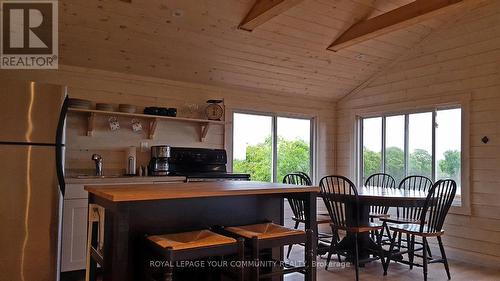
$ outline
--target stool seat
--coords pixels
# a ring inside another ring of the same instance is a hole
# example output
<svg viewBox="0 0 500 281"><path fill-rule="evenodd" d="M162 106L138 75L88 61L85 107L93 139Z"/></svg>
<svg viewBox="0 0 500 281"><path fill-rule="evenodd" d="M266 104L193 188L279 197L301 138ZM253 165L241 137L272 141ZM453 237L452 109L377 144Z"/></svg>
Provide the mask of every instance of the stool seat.
<svg viewBox="0 0 500 281"><path fill-rule="evenodd" d="M173 250L182 250L198 248L203 247L218 246L228 244L234 244L238 241L232 238L221 235L213 232L209 230L201 230L197 231L179 233L160 235L153 235L146 238L158 246L162 248L170 248Z"/></svg>
<svg viewBox="0 0 500 281"><path fill-rule="evenodd" d="M305 235L305 232L301 230L292 229L279 225L272 223L261 223L263 224L245 225L246 226L228 227L224 229L227 231L249 239L256 237L258 239L268 239L287 236L298 235Z"/></svg>

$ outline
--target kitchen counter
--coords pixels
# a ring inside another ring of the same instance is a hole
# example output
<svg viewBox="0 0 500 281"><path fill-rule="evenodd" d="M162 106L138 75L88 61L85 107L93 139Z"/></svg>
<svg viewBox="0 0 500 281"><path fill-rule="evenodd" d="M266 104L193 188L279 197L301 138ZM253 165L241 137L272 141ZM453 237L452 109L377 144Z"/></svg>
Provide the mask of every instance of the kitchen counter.
<svg viewBox="0 0 500 281"><path fill-rule="evenodd" d="M178 182L185 181L187 177L179 176L165 176L161 177L155 176L157 177L150 176L138 177L140 176L135 177L131 176L120 176L118 177L106 177L102 178L90 177L86 178L68 177L65 178L65 182L69 184L97 184L101 183L106 184L116 183L121 184L121 183L128 184L126 183L157 182Z"/></svg>
<svg viewBox="0 0 500 281"><path fill-rule="evenodd" d="M95 185L85 187L85 190L99 197L115 202L153 200L177 199L188 198L215 197L245 195L254 195L275 194L292 193L319 192L319 187L301 186L273 183L245 181L222 181L218 182L203 182L183 183L155 184L138 184L131 186L124 185L111 187Z"/></svg>

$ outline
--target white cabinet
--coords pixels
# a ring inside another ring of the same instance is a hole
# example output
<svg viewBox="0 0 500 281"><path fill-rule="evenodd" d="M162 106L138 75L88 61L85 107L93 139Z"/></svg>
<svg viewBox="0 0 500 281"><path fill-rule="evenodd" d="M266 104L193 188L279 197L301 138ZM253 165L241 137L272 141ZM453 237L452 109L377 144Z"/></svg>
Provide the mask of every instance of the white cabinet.
<svg viewBox="0 0 500 281"><path fill-rule="evenodd" d="M63 272L77 270L85 269L86 255L87 227L88 205L88 199L64 199L63 214L62 245L62 252L61 269Z"/></svg>
<svg viewBox="0 0 500 281"><path fill-rule="evenodd" d="M138 178L142 181L133 182L129 179L113 179L114 182L111 183L100 181L81 183L70 183L66 185L66 191L63 206L62 231L61 271L64 272L85 269L86 261L86 252L88 217L88 193L84 190L84 186L93 184L106 185L112 186L122 184L132 185L137 184L163 184L175 182L182 182L186 179L182 177L175 177L163 178L153 178L144 179Z"/></svg>

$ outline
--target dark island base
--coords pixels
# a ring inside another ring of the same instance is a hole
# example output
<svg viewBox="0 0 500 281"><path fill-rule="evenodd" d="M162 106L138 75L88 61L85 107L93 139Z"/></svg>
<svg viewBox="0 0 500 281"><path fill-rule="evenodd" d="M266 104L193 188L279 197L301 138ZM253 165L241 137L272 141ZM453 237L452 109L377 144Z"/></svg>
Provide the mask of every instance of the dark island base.
<svg viewBox="0 0 500 281"><path fill-rule="evenodd" d="M256 195L213 197L166 200L138 201L116 203L91 195L88 202L98 204L106 208L105 223L106 227L105 241L112 241L105 244L105 257L111 257L115 261L105 260L104 280L141 280L142 274L141 266L143 262L140 257L140 243L145 234L157 234L182 232L209 228L213 226L233 226L259 223L269 221L283 224L283 195ZM283 259L282 249L273 249L272 253L273 259ZM296 195L303 196L306 201L311 198L309 193ZM277 278L272 280L282 280L279 276Z"/></svg>

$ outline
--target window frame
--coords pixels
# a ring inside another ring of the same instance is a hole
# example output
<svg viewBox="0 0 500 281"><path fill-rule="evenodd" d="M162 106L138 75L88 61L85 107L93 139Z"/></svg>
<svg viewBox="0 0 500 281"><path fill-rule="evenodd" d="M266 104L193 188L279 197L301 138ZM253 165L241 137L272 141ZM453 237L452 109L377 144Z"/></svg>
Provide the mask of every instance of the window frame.
<svg viewBox="0 0 500 281"><path fill-rule="evenodd" d="M409 120L408 115L428 112L432 112L432 168L433 172L432 179L434 182L436 175L435 151L436 147L436 113L440 110L454 109L461 108L461 199L461 205L452 205L449 213L464 215L471 215L470 190L471 183L470 180L470 140L469 120L470 96L467 96L457 101L439 104L435 104L426 106L414 106L405 110L403 106L395 104L391 106L400 107L397 110L368 108L363 110L358 110L354 113L355 125L355 143L354 154L355 163L354 163L356 183L363 186L363 146L363 124L362 120L368 118L382 117L382 138L383 138L381 159L382 163L382 171L385 171L385 121L386 117L396 116L401 115L405 115L405 174L408 175L408 166L407 164L409 151L407 146L409 142Z"/></svg>
<svg viewBox="0 0 500 281"><path fill-rule="evenodd" d="M230 114L231 122L230 147L230 163L229 167L231 172L233 171L233 158L234 136L234 114L240 114L255 115L271 117L271 121L272 153L272 158L271 177L273 183L281 183L281 179L277 179L277 173L278 163L277 159L278 153L278 141L277 137L278 123L278 118L288 118L308 120L310 121L310 168L310 176L313 182L315 182L316 176L316 155L317 139L316 135L317 129L316 130L317 117L309 115L302 114L256 111L241 109L233 109Z"/></svg>

